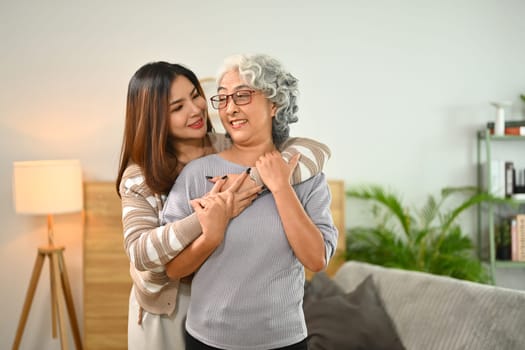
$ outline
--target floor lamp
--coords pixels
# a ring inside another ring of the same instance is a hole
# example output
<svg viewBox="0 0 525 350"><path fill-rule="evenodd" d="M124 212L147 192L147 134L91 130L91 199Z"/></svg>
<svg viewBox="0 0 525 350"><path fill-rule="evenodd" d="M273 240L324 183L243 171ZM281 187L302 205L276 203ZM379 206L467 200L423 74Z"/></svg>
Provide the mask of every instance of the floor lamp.
<svg viewBox="0 0 525 350"><path fill-rule="evenodd" d="M26 297L12 349L18 349L20 344L35 292L44 262L48 257L50 262L50 273L52 332L53 339L57 337L57 325L58 325L62 350L68 350L68 340L66 330L66 319L65 309L67 309L76 349L82 349L81 339L70 286L63 254L64 246L56 246L54 242L53 227L53 215L82 211L83 205L82 174L79 160L54 160L52 161L36 161L14 162L13 183L14 204L17 213L39 215L47 215L48 237L48 244L38 248L36 259Z"/></svg>

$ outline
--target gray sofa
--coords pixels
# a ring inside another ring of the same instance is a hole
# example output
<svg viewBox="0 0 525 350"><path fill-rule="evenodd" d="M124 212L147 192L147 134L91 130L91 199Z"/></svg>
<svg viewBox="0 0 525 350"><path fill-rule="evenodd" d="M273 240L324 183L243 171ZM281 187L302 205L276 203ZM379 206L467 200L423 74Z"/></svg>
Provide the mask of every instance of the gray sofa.
<svg viewBox="0 0 525 350"><path fill-rule="evenodd" d="M482 350L484 349L497 350L525 349L525 292L474 283L425 273L381 267L364 263L350 261L343 264L332 279L346 293L353 290L370 275L385 310L390 317L401 341L407 350L423 350L443 349L447 350L462 349Z"/></svg>

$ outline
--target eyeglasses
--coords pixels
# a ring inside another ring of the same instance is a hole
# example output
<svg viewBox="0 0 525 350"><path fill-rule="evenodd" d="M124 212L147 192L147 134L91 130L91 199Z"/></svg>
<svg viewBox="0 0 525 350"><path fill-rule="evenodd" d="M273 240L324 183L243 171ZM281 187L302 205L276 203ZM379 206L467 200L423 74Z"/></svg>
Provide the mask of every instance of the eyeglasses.
<svg viewBox="0 0 525 350"><path fill-rule="evenodd" d="M250 104L253 94L257 92L254 90L240 90L228 95L226 94L221 94L213 96L210 99L213 108L218 109L223 109L227 107L230 96L237 107L238 106Z"/></svg>

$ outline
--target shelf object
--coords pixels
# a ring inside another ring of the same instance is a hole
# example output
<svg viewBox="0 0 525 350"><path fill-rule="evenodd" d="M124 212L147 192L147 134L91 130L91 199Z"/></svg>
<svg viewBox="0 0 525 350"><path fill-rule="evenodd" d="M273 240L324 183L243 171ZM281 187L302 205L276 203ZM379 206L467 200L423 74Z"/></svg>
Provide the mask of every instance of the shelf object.
<svg viewBox="0 0 525 350"><path fill-rule="evenodd" d="M497 108L496 109L496 114L495 125L494 134L500 136L505 134L505 108L511 107L512 103L511 101L501 101L499 102L491 102L491 106L492 105Z"/></svg>
<svg viewBox="0 0 525 350"><path fill-rule="evenodd" d="M493 159L493 143L516 143L525 148L525 136L507 135L497 135L491 134L491 129L484 129L477 132L477 144L478 186L481 191L485 190L489 191L493 189L491 163ZM518 261L500 260L496 259L495 224L496 211L501 204L488 203L486 210L479 206L477 215L479 256L482 257L482 243L485 236L483 222L485 216L487 225L489 254L488 261L492 276L495 277L495 268L525 268L525 261ZM523 205L525 205L525 199L514 199L511 201L523 210Z"/></svg>

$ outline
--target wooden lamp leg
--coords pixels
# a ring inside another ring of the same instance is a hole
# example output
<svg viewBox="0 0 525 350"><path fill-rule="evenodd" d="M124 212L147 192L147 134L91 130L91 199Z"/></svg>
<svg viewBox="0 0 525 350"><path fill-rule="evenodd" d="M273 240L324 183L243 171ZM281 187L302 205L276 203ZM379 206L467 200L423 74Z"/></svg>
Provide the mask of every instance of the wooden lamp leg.
<svg viewBox="0 0 525 350"><path fill-rule="evenodd" d="M58 260L60 268L61 274L61 280L65 298L67 308L73 336L77 349L82 349L82 345L77 318L74 306L73 298L67 273L65 262L62 251L58 252Z"/></svg>
<svg viewBox="0 0 525 350"><path fill-rule="evenodd" d="M32 275L26 296L21 316L19 322L15 338L12 349L15 350L19 348L21 340L27 320L39 278L41 273L44 261L45 255L40 252L39 249L33 270Z"/></svg>
<svg viewBox="0 0 525 350"><path fill-rule="evenodd" d="M59 285L61 285L60 274L60 269L58 263L58 258L56 252L50 254L51 263L53 270L53 278L52 280L55 286L54 287L56 304L51 306L57 310L59 328L60 332L61 350L68 350L68 341L66 331L65 318L65 313L63 301L64 301L63 288Z"/></svg>
<svg viewBox="0 0 525 350"><path fill-rule="evenodd" d="M65 315L66 306L76 347L77 350L82 350L82 346L80 334L75 312L71 290L63 256L64 247L51 247L39 248L39 249L23 309L12 349L17 350L19 347L37 285L41 272L45 257L48 257L50 261L50 272L51 286L52 332L53 338L56 338L56 326L58 322L60 336L61 350L68 350L68 342L66 330Z"/></svg>
<svg viewBox="0 0 525 350"><path fill-rule="evenodd" d="M51 308L51 312L52 338L55 339L57 338L57 310L56 306L58 302L57 295L55 279L55 269L50 256L46 254L50 259L49 269L50 271L50 288Z"/></svg>

